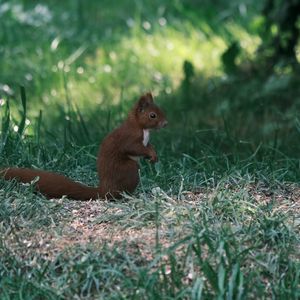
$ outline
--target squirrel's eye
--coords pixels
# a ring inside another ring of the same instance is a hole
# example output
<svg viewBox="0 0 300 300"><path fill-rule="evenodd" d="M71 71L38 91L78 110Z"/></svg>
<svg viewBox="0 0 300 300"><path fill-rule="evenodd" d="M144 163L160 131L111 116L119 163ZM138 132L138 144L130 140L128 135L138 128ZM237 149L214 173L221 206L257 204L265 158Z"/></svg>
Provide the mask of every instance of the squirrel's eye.
<svg viewBox="0 0 300 300"><path fill-rule="evenodd" d="M156 118L157 115L155 114L157 113L151 112L149 115L150 118L152 119Z"/></svg>

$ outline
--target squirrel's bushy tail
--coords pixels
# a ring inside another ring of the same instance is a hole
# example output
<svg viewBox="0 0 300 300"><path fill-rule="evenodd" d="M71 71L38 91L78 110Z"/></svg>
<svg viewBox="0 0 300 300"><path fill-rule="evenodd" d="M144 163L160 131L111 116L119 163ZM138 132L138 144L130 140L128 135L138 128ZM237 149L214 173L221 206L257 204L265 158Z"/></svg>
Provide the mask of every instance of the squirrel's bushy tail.
<svg viewBox="0 0 300 300"><path fill-rule="evenodd" d="M0 170L0 176L6 180L10 180L14 179L21 182L26 183L32 182L35 178L40 177L35 184L37 190L47 197L50 198L60 198L64 195L71 199L78 200L86 200L102 198L104 195L100 195L100 189L98 188L90 187L77 182L75 182L62 175L55 173L45 171L41 170L36 170L24 168L8 168Z"/></svg>

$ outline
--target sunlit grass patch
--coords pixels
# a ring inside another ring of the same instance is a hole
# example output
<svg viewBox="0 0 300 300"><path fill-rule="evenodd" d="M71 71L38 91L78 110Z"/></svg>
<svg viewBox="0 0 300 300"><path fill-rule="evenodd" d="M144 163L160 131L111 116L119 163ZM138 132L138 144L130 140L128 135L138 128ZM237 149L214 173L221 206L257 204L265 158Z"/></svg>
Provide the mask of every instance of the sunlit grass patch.
<svg viewBox="0 0 300 300"><path fill-rule="evenodd" d="M83 14L74 16L69 12L62 17L59 13L59 7L50 5L24 6L12 3L7 5L8 12L3 11L6 30L2 36L4 40L8 39L8 31L14 30L18 33L15 38L20 53L12 60L13 51L4 51L2 66L3 74L6 74L5 84L17 98L18 84L24 84L29 91L30 102L35 104L35 110L29 108L29 117L38 117L38 110L48 106L55 118L59 118L61 110L67 110L68 101L75 103L83 112L101 107L119 103L123 99L132 99L142 91L151 90L156 94L172 93L179 87L184 77L183 64L185 60L190 61L201 76L218 76L222 74L222 68L220 57L232 40L239 40L246 57L257 45L257 37L237 24L226 20L222 21L212 17L213 7L207 6L200 14L200 21L196 19L191 7L185 7L177 3L166 12L166 7L171 4L167 1L157 8L151 11L151 15L146 15L144 5L125 2L121 5L132 9L121 14L115 9L110 12L113 18L119 21L112 26L107 8L108 3L104 3L100 16L96 9L88 20L86 13L88 8L94 9L97 4L83 5ZM45 20L38 25L31 22L31 11ZM210 12L206 15L214 22L212 27L205 19L205 11ZM31 51L30 37L39 46ZM78 7L69 2L65 4L74 10ZM176 18L179 12L188 17L180 19ZM9 39L6 47L13 47L14 43ZM66 20L73 24L72 28L65 26ZM32 26L40 34L31 34ZM43 119L48 120L47 113ZM82 23L79 28L77 22ZM86 30L82 33L79 29ZM217 30L218 26L223 28Z"/></svg>
<svg viewBox="0 0 300 300"><path fill-rule="evenodd" d="M119 103L121 88L127 97L131 97L143 90L152 89L156 95L160 92L170 93L178 88L184 77L183 64L185 60L190 61L202 76L218 76L222 74L222 65L220 57L227 47L226 42L222 37L212 33L209 38L202 32L201 28L195 28L190 24L182 23L183 31L168 25L163 28L155 28L148 32L143 29L141 24L133 25L137 28L128 28L128 34L121 37L117 43L105 43L95 51L94 55L85 55L84 60L80 66L61 67L61 72L65 72L65 79L72 95L78 103L89 103L93 99L97 103L108 102ZM232 39L242 40L244 49L247 54L252 55L258 42L252 42L256 39L237 26L229 24L227 29L231 31Z"/></svg>

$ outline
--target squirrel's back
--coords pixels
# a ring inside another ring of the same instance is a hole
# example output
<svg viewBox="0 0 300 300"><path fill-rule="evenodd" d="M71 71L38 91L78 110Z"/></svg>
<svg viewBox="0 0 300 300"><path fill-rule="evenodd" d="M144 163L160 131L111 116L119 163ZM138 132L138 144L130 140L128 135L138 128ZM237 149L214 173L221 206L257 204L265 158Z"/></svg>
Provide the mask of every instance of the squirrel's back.
<svg viewBox="0 0 300 300"><path fill-rule="evenodd" d="M133 143L133 140L138 139L142 139L142 131L137 128L130 128L127 122L126 122L109 134L103 141L100 147L97 162L97 167L100 179L100 185L103 190L108 191L115 197L119 193L113 191L125 191L131 193L134 191L139 182L138 170L139 166L137 162L129 158L125 151L127 143Z"/></svg>

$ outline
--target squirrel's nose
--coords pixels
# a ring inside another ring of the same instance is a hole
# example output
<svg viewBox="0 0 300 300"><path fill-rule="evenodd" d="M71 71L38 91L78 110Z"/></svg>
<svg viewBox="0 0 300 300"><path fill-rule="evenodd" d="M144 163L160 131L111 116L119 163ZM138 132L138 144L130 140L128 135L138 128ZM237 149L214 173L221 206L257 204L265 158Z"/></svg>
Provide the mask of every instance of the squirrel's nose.
<svg viewBox="0 0 300 300"><path fill-rule="evenodd" d="M169 122L165 120L164 122L163 120L162 127L166 127L168 123Z"/></svg>

